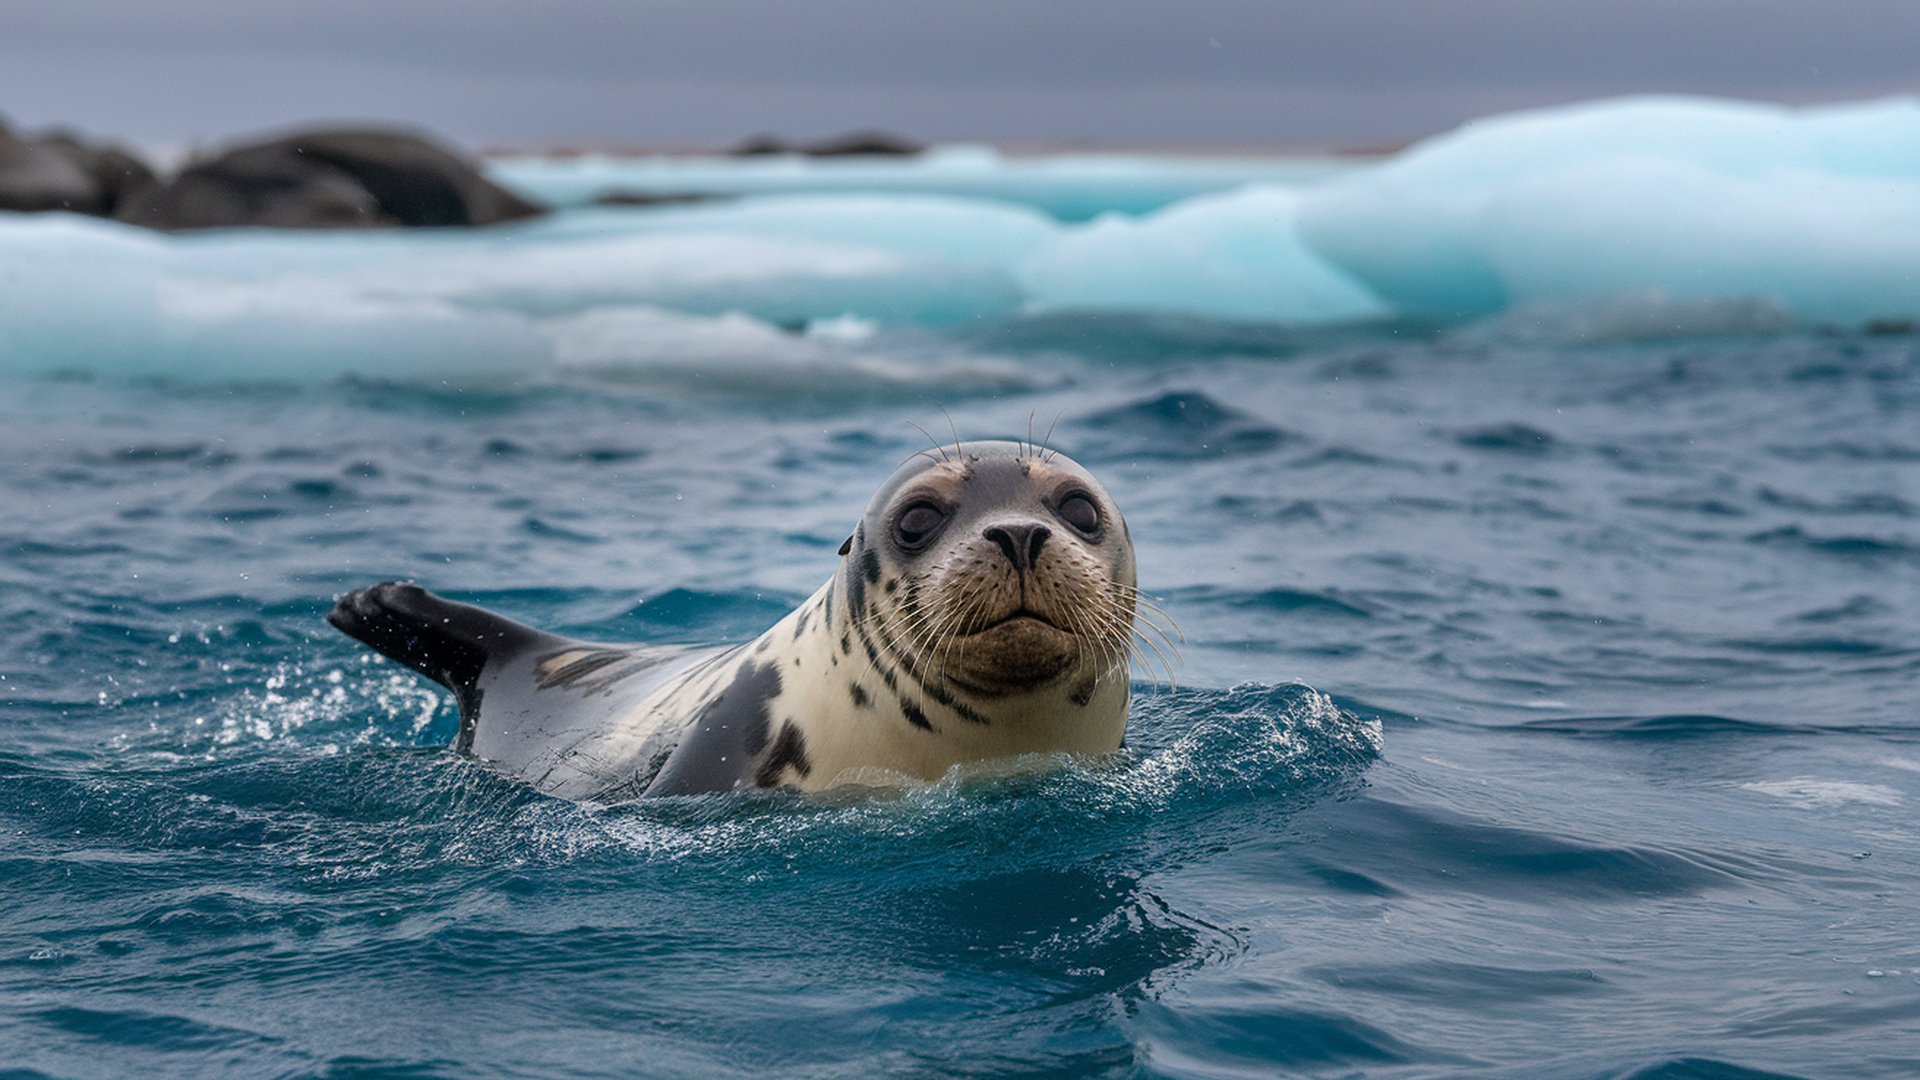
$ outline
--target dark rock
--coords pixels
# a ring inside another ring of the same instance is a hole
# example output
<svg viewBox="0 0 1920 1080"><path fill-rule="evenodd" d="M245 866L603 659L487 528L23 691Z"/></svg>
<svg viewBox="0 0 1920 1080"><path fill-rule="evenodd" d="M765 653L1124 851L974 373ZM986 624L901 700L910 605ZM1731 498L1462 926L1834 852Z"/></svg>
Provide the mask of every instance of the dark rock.
<svg viewBox="0 0 1920 1080"><path fill-rule="evenodd" d="M100 196L93 208L83 212L110 216L128 193L152 182L156 175L143 161L121 148L110 145L90 145L69 134L58 133L43 140L43 144L63 152L92 178Z"/></svg>
<svg viewBox="0 0 1920 1080"><path fill-rule="evenodd" d="M758 135L746 139L731 152L733 156L743 157L758 156L767 156L803 153L800 149L775 136L765 135Z"/></svg>
<svg viewBox="0 0 1920 1080"><path fill-rule="evenodd" d="M345 129L307 132L230 149L210 159L194 162L169 182L149 184L125 198L115 214L123 221L163 229L265 226L298 228L471 226L493 224L537 215L544 210L486 179L474 163L424 138L401 132Z"/></svg>
<svg viewBox="0 0 1920 1080"><path fill-rule="evenodd" d="M812 143L789 143L775 136L761 135L750 138L731 151L734 156L794 155L816 157L871 156L916 156L924 152L924 147L909 140L883 132L866 131L849 133Z"/></svg>
<svg viewBox="0 0 1920 1080"><path fill-rule="evenodd" d="M22 140L0 125L0 210L35 212L61 210L94 215L110 214L128 187L149 180L153 174L145 165L121 149L88 145L69 135L61 134Z"/></svg>
<svg viewBox="0 0 1920 1080"><path fill-rule="evenodd" d="M120 220L147 227L176 230L244 226L303 228L377 227L399 225L398 220L382 215L377 199L348 173L318 161L310 161L277 148L251 147L230 152L212 160L191 165L169 181L153 183L131 193L115 213Z"/></svg>
<svg viewBox="0 0 1920 1080"><path fill-rule="evenodd" d="M90 204L97 196L95 184L86 172L64 154L40 143L21 140L0 128L0 209L19 211L41 211L67 209L77 204Z"/></svg>
<svg viewBox="0 0 1920 1080"><path fill-rule="evenodd" d="M803 152L810 156L821 157L846 156L916 156L924 152L924 147L900 137L881 132L856 132L817 142L805 148Z"/></svg>
<svg viewBox="0 0 1920 1080"><path fill-rule="evenodd" d="M731 200L735 196L700 192L645 192L621 190L615 190L601 194L593 200L593 205L620 207L647 207L696 204Z"/></svg>

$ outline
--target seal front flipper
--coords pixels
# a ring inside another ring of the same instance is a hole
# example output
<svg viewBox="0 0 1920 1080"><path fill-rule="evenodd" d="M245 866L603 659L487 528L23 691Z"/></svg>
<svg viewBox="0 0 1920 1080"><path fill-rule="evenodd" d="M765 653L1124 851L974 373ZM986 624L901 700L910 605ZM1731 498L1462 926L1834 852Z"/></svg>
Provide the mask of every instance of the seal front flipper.
<svg viewBox="0 0 1920 1080"><path fill-rule="evenodd" d="M461 730L453 748L463 753L471 750L480 707L482 675L489 669L534 651L564 647L568 642L480 608L447 600L409 583L385 582L341 596L327 617L330 624L388 657L426 675L453 692L461 714Z"/></svg>

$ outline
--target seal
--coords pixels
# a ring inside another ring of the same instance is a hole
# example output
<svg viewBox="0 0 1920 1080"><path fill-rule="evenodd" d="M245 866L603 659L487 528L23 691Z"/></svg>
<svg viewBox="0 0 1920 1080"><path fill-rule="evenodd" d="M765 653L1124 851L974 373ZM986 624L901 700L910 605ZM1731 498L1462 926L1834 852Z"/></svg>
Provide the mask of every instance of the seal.
<svg viewBox="0 0 1920 1080"><path fill-rule="evenodd" d="M451 689L462 721L453 747L549 794L593 803L775 786L818 791L838 785L937 779L956 765L1027 754L1103 755L1118 750L1124 736L1137 591L1131 536L1110 496L1088 471L1062 454L1022 442L982 442L921 453L898 468L874 496L840 551L840 564L827 583L757 639L729 649L594 644L551 635L479 608L442 599L412 584L385 583L344 595L327 618L335 627Z"/></svg>

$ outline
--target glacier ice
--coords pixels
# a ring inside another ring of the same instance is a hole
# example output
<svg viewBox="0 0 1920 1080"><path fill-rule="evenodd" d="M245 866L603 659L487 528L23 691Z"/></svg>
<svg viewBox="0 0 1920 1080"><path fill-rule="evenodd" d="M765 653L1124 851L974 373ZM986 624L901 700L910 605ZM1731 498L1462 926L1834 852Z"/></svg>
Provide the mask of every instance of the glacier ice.
<svg viewBox="0 0 1920 1080"><path fill-rule="evenodd" d="M759 196L803 193L944 195L1031 208L1061 221L1079 222L1110 212L1140 215L1194 196L1260 183L1297 186L1339 175L1355 167L1352 159L1327 156L1222 157L1115 154L1006 155L986 146L946 146L912 159L807 159L791 157L623 156L589 153L557 158L519 157L497 160L489 169L490 178L522 194L552 205L577 208L609 194Z"/></svg>
<svg viewBox="0 0 1920 1080"><path fill-rule="evenodd" d="M553 227L579 237L608 232L624 235L742 235L802 241L1004 267L1017 263L1053 241L1061 231L1058 223L1032 209L983 200L936 196L838 195L791 196L775 195L748 201L661 208L638 214L616 209L582 210L561 217Z"/></svg>
<svg viewBox="0 0 1920 1080"><path fill-rule="evenodd" d="M1750 298L1779 302L1800 322L1853 324L1868 318L1920 316L1920 101L1906 99L1807 109L1701 99L1645 98L1542 110L1482 121L1414 147L1397 158L1307 194L1300 225L1308 244L1406 314L1462 319L1490 314L1518 304L1605 302L1618 295L1656 291L1681 299Z"/></svg>
<svg viewBox="0 0 1920 1080"><path fill-rule="evenodd" d="M833 221L832 199L874 199L855 195L797 198L781 209L741 203L733 219L745 229L899 249L916 242L937 255L1004 263L1017 276L1029 308L1151 311L1291 322L1333 322L1390 314L1455 321L1564 307L1665 306L1678 313L1732 302L1782 311L1801 325L1920 317L1913 280L1920 261L1913 221L1920 209L1920 101L1901 99L1807 108L1699 98L1644 97L1536 110L1477 121L1374 165L1324 164L1285 176L1275 164L1064 158L1042 163L967 150L908 163L578 161L548 165L548 180L570 173L664 189L709 186L741 191L916 189L982 198L867 203ZM1070 216L1048 234L1042 220L991 219L987 200L1045 206L1024 187L1040 177L1069 178L1082 196L1108 195L1107 212L1082 223ZM1150 188L1171 192L1183 167L1193 188L1168 206L1129 200ZM664 227L685 228L699 216L668 216ZM1704 325L1689 314L1677 326Z"/></svg>
<svg viewBox="0 0 1920 1080"><path fill-rule="evenodd" d="M1139 219L1110 214L1065 234L1021 265L1020 278L1033 309L1119 310L1202 315L1233 319L1311 323L1370 320L1391 314L1373 293L1311 250L1300 237L1294 220L1301 196L1292 190L1261 186L1230 193L1196 197Z"/></svg>
<svg viewBox="0 0 1920 1080"><path fill-rule="evenodd" d="M69 215L0 215L0 374L71 369L275 378L537 370L543 367L698 364L738 369L754 355L801 380L832 366L852 372L888 350L912 352L918 329L994 322L1034 311L1130 312L1300 325L1422 317L1573 341L1669 334L1774 332L1793 327L1920 321L1920 100L1802 108L1689 98L1639 98L1533 111L1476 122L1375 163L1344 165L1083 159L1028 160L963 149L892 163L573 161L547 167L554 184L731 182L741 200L648 208L574 207L540 221L482 230L309 233L239 231L170 236Z"/></svg>
<svg viewBox="0 0 1920 1080"><path fill-rule="evenodd" d="M433 234L294 234L247 231L175 237L98 220L56 215L0 215L0 373L94 370L128 374L189 373L206 377L323 377L345 373L403 376L436 371L483 372L538 369L563 359L563 319L584 313L620 309L663 310L708 317L711 332L737 341L738 315L775 334L849 316L882 325L932 326L1012 315L1023 301L1009 269L988 261L948 259L916 252L912 243L886 247L803 239L780 231L570 232L542 226Z"/></svg>

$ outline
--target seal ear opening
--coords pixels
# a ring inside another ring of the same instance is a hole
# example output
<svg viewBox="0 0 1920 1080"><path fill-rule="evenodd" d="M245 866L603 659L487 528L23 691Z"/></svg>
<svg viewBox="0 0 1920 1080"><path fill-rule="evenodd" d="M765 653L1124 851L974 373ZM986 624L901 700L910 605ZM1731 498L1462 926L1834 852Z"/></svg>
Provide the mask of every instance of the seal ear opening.
<svg viewBox="0 0 1920 1080"><path fill-rule="evenodd" d="M854 538L851 534L843 543L838 550L838 554L843 557L849 554L853 545Z"/></svg>

